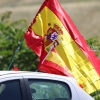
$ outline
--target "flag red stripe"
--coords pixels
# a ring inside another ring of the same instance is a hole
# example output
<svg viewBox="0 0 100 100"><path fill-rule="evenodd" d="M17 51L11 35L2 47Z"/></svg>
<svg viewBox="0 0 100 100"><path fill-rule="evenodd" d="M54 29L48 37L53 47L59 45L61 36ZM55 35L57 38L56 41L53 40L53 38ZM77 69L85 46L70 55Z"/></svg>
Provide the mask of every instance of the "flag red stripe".
<svg viewBox="0 0 100 100"><path fill-rule="evenodd" d="M39 63L41 64L37 65L39 66L39 70L43 71L44 72L55 74L64 75L65 76L69 76L73 77L71 73L70 75L70 71L69 73L68 70L63 68L56 63L46 60L45 59L44 64ZM56 70L55 71L55 69L56 69Z"/></svg>
<svg viewBox="0 0 100 100"><path fill-rule="evenodd" d="M42 52L41 54L43 47L43 40L41 36L37 36L31 29L30 26L29 28L25 35L24 36L25 40L26 38L26 44L33 50L34 50L35 53L40 57L41 57Z"/></svg>

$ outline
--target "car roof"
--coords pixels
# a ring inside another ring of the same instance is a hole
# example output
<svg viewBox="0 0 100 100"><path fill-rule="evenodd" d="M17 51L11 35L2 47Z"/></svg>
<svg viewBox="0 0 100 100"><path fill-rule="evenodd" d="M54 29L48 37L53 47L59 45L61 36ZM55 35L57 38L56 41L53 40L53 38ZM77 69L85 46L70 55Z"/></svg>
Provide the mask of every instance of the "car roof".
<svg viewBox="0 0 100 100"><path fill-rule="evenodd" d="M40 73L43 74L49 74L47 73L37 72L27 71L0 71L0 76L8 75L12 75L23 74L23 75L28 74L38 74L39 76Z"/></svg>
<svg viewBox="0 0 100 100"><path fill-rule="evenodd" d="M0 71L0 76L7 74L14 74L23 72L25 71Z"/></svg>
<svg viewBox="0 0 100 100"><path fill-rule="evenodd" d="M50 75L53 76L51 75L55 76L68 77L66 76L60 75L48 73L40 72L27 71L14 71L10 70L12 71L0 71L0 76L13 74L35 74L40 75L38 74L46 75Z"/></svg>
<svg viewBox="0 0 100 100"><path fill-rule="evenodd" d="M0 77L3 78L1 77L15 76L30 76L28 75L36 77L41 77L52 78L50 79L55 78L57 78L58 80L58 78L63 80L67 80L65 79L72 81L76 83L76 81L73 77L69 77L60 75L53 74L41 72L37 72L27 71L0 71Z"/></svg>

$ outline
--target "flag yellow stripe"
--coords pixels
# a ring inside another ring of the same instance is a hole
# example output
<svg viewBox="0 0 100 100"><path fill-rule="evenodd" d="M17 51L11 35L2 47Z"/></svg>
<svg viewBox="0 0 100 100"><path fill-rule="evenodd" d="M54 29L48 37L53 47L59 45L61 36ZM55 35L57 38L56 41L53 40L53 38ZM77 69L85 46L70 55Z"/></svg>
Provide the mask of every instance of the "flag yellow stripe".
<svg viewBox="0 0 100 100"><path fill-rule="evenodd" d="M50 52L50 53L47 58L46 60L48 60L57 64L60 66L62 66L65 70L66 66L65 64L58 54L54 52Z"/></svg>
<svg viewBox="0 0 100 100"><path fill-rule="evenodd" d="M64 67L65 67L65 63L67 65L70 70L77 80L78 82L82 84L85 90L89 93L90 93L97 89L100 89L100 79L96 71L91 63L75 42L71 37L70 35L62 24L62 23L58 18L51 10L46 7L44 7L41 12L40 12L36 18L36 22L32 25L32 28L37 35L42 36L47 35L47 31L49 27L53 27L53 24L56 24L60 26L63 32L64 33L59 35L60 39L59 38L60 42L58 46L56 46L56 51L57 49L58 54L57 54L53 52L50 52L53 54L50 54L47 58L47 60L49 60L58 64ZM48 26L49 22L51 25L52 26ZM58 61L62 60L61 61L61 62ZM44 16L49 16L47 17Z"/></svg>

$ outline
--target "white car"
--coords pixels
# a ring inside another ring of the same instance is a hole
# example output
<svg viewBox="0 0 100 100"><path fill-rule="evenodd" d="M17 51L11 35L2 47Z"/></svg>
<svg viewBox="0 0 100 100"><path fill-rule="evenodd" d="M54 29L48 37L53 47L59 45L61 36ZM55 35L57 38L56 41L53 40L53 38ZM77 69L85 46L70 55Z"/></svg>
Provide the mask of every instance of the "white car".
<svg viewBox="0 0 100 100"><path fill-rule="evenodd" d="M38 72L34 72L16 71L0 71L0 100L95 100L81 88L77 85L76 81L71 77L57 75L44 73Z"/></svg>

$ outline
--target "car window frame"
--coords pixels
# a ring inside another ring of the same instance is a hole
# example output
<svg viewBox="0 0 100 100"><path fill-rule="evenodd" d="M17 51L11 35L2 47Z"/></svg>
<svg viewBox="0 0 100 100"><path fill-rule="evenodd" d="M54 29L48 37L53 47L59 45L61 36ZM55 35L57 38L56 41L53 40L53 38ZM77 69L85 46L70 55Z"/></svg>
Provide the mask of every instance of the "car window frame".
<svg viewBox="0 0 100 100"><path fill-rule="evenodd" d="M72 100L72 92L71 92L71 89L70 86L67 83L59 80L52 80L52 79L30 78L28 77L28 78L24 78L25 84L27 89L26 89L29 97L29 100L33 100L31 95L31 91L30 91L29 83L28 80L44 80L45 81L46 80L46 81L56 81L57 82L63 83L66 84L66 86L68 86L70 92L71 99L70 100ZM34 100L35 100L35 99Z"/></svg>
<svg viewBox="0 0 100 100"><path fill-rule="evenodd" d="M6 77L0 79L0 83L7 82L7 81L11 81L18 80L19 82L21 94L21 99L24 100L28 100L27 92L25 84L23 77L18 77L12 76L8 77L10 76Z"/></svg>

